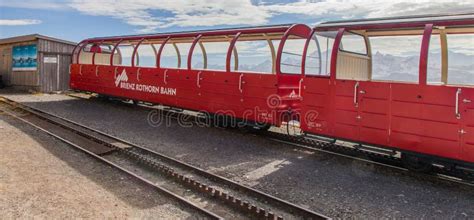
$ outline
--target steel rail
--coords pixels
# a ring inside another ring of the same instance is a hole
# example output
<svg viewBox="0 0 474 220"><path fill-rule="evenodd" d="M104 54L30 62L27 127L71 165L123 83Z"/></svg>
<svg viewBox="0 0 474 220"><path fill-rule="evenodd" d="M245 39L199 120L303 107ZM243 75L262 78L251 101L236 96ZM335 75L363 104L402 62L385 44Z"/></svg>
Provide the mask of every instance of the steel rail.
<svg viewBox="0 0 474 220"><path fill-rule="evenodd" d="M186 177L185 176L173 171L173 169L148 159L144 154L149 154L174 165L185 169L213 181L227 186L232 189L249 195L265 202L296 216L306 219L331 219L328 217L270 195L243 185L229 179L213 174L202 169L151 150L134 144L119 138L91 128L81 124L59 116L53 115L45 111L21 104L7 98L2 97L7 101L6 103L12 105L12 103L18 107L26 111L34 114L40 117L45 117L38 114L43 114L49 117L55 118L94 133L100 134L105 137L132 147L134 147L129 150L118 147L115 148L129 156L137 159L141 162L156 168L174 178L182 183L193 186L200 191L221 199L232 206L246 211L258 218L273 219L283 219L283 217L278 216L274 213L247 202L242 199L236 197L199 182ZM101 143L111 147L115 146L116 143L111 143L97 138L93 136L89 136L89 138L97 139ZM143 152L136 152L137 149Z"/></svg>
<svg viewBox="0 0 474 220"><path fill-rule="evenodd" d="M426 173L415 173L404 167L402 165L401 159L379 153L370 152L370 151L342 146L333 143L316 140L300 137L293 137L283 134L272 132L268 132L265 134L261 134L274 141L294 146L306 151L315 152L321 152L339 156L359 161L373 164L379 166L398 170L412 174L415 174L421 177L435 178L441 180L472 187L474 186L474 182L462 179L454 175L447 173L447 171L437 167L433 167L436 171L432 174ZM373 159L377 159L384 162L375 161ZM365 156L372 159L363 158Z"/></svg>
<svg viewBox="0 0 474 220"><path fill-rule="evenodd" d="M65 143L78 149L97 160L110 166L124 173L129 175L164 194L187 206L190 208L195 210L206 216L210 219L223 219L222 217L205 209L200 207L177 194L170 191L126 169L112 162L97 154L82 147L43 128L4 109L0 109L0 111L37 129ZM5 103L4 100L0 100L0 102Z"/></svg>

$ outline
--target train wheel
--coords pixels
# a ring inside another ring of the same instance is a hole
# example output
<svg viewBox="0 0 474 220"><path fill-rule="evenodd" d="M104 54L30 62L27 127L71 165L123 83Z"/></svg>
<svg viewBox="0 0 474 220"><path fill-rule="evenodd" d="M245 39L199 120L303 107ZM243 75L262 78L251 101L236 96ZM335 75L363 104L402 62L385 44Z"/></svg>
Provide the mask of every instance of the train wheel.
<svg viewBox="0 0 474 220"><path fill-rule="evenodd" d="M431 171L432 170L432 166L431 162L427 159L419 157L415 155L404 153L402 153L401 157L403 165L408 169L417 172L427 173Z"/></svg>

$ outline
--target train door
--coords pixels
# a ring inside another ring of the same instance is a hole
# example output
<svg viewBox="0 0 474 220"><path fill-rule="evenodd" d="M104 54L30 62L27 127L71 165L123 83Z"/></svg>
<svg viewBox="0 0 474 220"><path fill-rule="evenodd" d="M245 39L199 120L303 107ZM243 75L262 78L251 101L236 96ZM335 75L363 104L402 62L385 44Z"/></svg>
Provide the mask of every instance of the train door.
<svg viewBox="0 0 474 220"><path fill-rule="evenodd" d="M376 82L362 81L360 83L356 98L359 102L360 140L362 142L380 145L386 145L389 143L390 113L390 83L382 82Z"/></svg>
<svg viewBox="0 0 474 220"><path fill-rule="evenodd" d="M330 75L330 59L334 42L337 32L315 32L309 40L305 59L305 76L302 83L302 99L300 120L302 129L314 134L328 136L332 136L332 113L331 109L332 103L332 94L331 92L332 86Z"/></svg>
<svg viewBox="0 0 474 220"><path fill-rule="evenodd" d="M334 136L338 137L342 139L348 139L356 141L359 141L360 132L359 128L360 124L359 105L359 101L357 97L357 93L359 92L359 82L354 80L347 80L337 79L335 83L334 110Z"/></svg>
<svg viewBox="0 0 474 220"><path fill-rule="evenodd" d="M253 40L247 40L255 37L251 35L241 35L235 43L230 60L231 64L231 70L235 72L239 77L237 83L240 96L241 116L248 125L254 125L258 122L257 127L264 127L271 123L276 123L278 115L275 110L280 106L281 100L277 94L277 77L275 73L275 46L275 42L263 35L261 39ZM244 48L255 48L255 50L249 51Z"/></svg>
<svg viewBox="0 0 474 220"><path fill-rule="evenodd" d="M338 52L336 73L334 103L334 131L335 136L344 139L349 139L355 141L360 141L361 129L361 122L362 118L361 105L362 95L365 91L361 89L361 86L369 87L364 82L370 80L370 58L366 41L364 36L355 33L347 32L342 37Z"/></svg>
<svg viewBox="0 0 474 220"><path fill-rule="evenodd" d="M456 112L457 107L456 102L459 96L459 88L450 86L428 85L422 88L422 111L420 119L422 130L420 137L421 144L415 150L420 152L452 158L460 158L460 137L459 133L461 120Z"/></svg>
<svg viewBox="0 0 474 220"><path fill-rule="evenodd" d="M448 83L451 84L461 85L456 91L456 113L459 119L461 125L459 131L461 146L461 160L467 161L473 163L474 161L474 69L471 67L474 60L474 56L471 52L474 48L474 34L471 29L465 29L462 34L454 32L450 33L448 28L447 41L448 53Z"/></svg>
<svg viewBox="0 0 474 220"><path fill-rule="evenodd" d="M304 62L307 54L304 54L307 49L306 43L312 34L311 29L303 25L294 25L288 30L282 38L279 44L276 62L277 86L277 95L281 98L281 102L277 109L278 115L282 121L286 121L288 122L297 119L297 114L300 113L301 107L301 94L304 71Z"/></svg>

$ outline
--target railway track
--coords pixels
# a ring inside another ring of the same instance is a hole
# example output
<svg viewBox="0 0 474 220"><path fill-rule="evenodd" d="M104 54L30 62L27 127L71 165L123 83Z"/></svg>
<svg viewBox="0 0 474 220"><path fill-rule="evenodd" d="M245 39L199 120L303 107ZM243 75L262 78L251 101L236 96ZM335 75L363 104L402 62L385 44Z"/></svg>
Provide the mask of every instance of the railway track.
<svg viewBox="0 0 474 220"><path fill-rule="evenodd" d="M329 219L328 217L254 189L188 164L159 153L112 136L64 118L30 107L20 104L5 98L0 98L0 111L26 123L86 153L94 158L127 174L152 187L167 196L195 211L197 215L210 219L246 218L251 219Z"/></svg>
<svg viewBox="0 0 474 220"><path fill-rule="evenodd" d="M273 141L279 142L305 151L326 153L380 166L405 172L409 175L420 177L427 179L433 179L474 187L474 172L455 169L449 167L439 166L433 166L433 170L429 173L414 172L404 167L403 163L400 157L389 150L384 151L379 149L361 146L354 143L345 143L335 142L321 138L313 138L306 136L296 135L289 135L281 132L271 131L254 133ZM201 123L208 123L204 116L196 115L189 115L185 113L177 111L164 109L159 109L161 116L194 122L198 121ZM86 98L87 96L70 95L76 98ZM146 105L142 107L150 107ZM88 96L90 98L94 96Z"/></svg>
<svg viewBox="0 0 474 220"><path fill-rule="evenodd" d="M473 173L465 171L457 170L455 171L443 166L434 166L432 171L429 173L414 172L404 167L403 163L400 157L397 157L390 152L381 152L375 149L365 148L358 148L357 145L349 145L345 146L329 141L316 140L302 136L291 136L275 132L267 132L265 133L261 134L274 141L290 145L305 151L316 152L322 152L372 164L393 169L400 170L414 176L422 177L426 179L433 178L440 180L472 187L474 186L474 178Z"/></svg>

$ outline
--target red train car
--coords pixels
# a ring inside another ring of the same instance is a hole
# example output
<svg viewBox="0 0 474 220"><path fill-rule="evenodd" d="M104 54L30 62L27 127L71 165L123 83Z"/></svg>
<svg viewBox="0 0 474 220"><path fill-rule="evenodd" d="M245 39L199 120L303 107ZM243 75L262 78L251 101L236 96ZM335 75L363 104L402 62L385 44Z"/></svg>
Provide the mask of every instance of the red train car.
<svg viewBox="0 0 474 220"><path fill-rule="evenodd" d="M420 169L426 168L432 163L444 163L473 166L474 156L474 13L461 15L412 17L342 21L322 23L315 28L312 38L326 45L322 51L326 59L319 63L319 72L306 73L303 80L302 101L302 129L308 133L365 144L390 148L402 152L402 157L409 163Z"/></svg>
<svg viewBox="0 0 474 220"><path fill-rule="evenodd" d="M303 24L285 25L247 28L145 35L96 38L84 40L75 48L70 73L71 77L70 84L71 89L93 92L104 95L171 106L229 116L266 125L280 125L284 118L291 118L299 111L301 78L301 74L286 74L280 66L285 58L285 50L296 41L305 40L311 35L311 28ZM269 59L260 64L255 62L263 56ZM264 52L260 56L255 47ZM304 45L300 44L298 49L303 51ZM288 52L287 56L295 56ZM288 63L289 68L294 64ZM241 54L247 55L244 59Z"/></svg>
<svg viewBox="0 0 474 220"><path fill-rule="evenodd" d="M299 120L303 132L309 135L349 141L358 144L398 151L411 168L422 170L428 168L434 163L452 166L474 167L474 54L474 14L458 15L413 17L325 22L313 28L300 24L190 32L96 38L84 40L74 49L70 85L72 89L85 91L137 101L141 101L228 116L252 123L280 126L284 121Z"/></svg>

